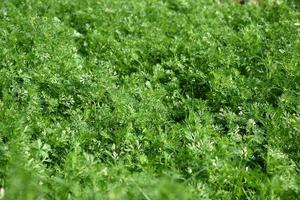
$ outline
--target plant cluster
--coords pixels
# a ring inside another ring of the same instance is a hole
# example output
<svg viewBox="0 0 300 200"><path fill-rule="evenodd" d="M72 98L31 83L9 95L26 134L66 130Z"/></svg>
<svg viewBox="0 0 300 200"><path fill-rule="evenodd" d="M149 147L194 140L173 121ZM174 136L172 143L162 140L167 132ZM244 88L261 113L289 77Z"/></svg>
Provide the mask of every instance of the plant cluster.
<svg viewBox="0 0 300 200"><path fill-rule="evenodd" d="M267 0L262 3L240 5L234 1L182 0L58 0L0 0L0 199L123 199L179 199L297 199L300 195L300 16L298 1Z"/></svg>

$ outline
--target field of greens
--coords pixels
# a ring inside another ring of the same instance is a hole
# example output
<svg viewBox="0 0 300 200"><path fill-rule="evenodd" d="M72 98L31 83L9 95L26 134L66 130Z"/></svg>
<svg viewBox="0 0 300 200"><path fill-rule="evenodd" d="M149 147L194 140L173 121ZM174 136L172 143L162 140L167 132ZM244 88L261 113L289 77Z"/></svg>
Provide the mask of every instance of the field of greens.
<svg viewBox="0 0 300 200"><path fill-rule="evenodd" d="M271 0L251 1L242 5L234 0L0 0L0 199L19 200L77 199L140 200L252 199L298 199L300 195L300 4L298 0Z"/></svg>

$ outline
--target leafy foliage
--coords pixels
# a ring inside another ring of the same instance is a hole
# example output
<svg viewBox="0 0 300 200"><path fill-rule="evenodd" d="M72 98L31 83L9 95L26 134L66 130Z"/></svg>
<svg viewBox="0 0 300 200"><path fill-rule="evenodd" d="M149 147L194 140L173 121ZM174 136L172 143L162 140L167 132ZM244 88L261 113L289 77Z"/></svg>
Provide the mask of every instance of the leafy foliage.
<svg viewBox="0 0 300 200"><path fill-rule="evenodd" d="M222 199L297 199L300 195L300 36L300 17L297 1L267 0L259 4L246 4L242 6L233 1L177 0L142 1L96 0L1 0L0 5L0 198L11 199Z"/></svg>

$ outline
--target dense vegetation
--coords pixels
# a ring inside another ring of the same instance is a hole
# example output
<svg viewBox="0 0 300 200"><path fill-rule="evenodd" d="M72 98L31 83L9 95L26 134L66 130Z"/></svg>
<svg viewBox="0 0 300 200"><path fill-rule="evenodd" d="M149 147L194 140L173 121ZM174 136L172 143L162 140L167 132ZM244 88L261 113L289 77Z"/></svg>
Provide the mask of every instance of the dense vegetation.
<svg viewBox="0 0 300 200"><path fill-rule="evenodd" d="M150 199L297 199L300 195L300 18L298 1L267 0L259 4L251 3L240 5L235 1L186 0L0 0L0 199L112 199Z"/></svg>

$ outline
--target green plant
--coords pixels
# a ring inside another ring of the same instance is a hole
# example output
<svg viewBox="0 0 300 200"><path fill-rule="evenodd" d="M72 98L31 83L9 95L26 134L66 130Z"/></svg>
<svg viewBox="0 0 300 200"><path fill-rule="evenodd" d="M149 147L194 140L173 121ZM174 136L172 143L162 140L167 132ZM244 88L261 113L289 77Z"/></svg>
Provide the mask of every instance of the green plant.
<svg viewBox="0 0 300 200"><path fill-rule="evenodd" d="M297 199L300 194L300 177L299 173L300 145L300 17L297 5L289 1L266 0L261 5L251 4L240 5L229 1L217 2L204 0L161 0L157 1L83 0L1 0L0 5L0 198L11 199L218 199Z"/></svg>

